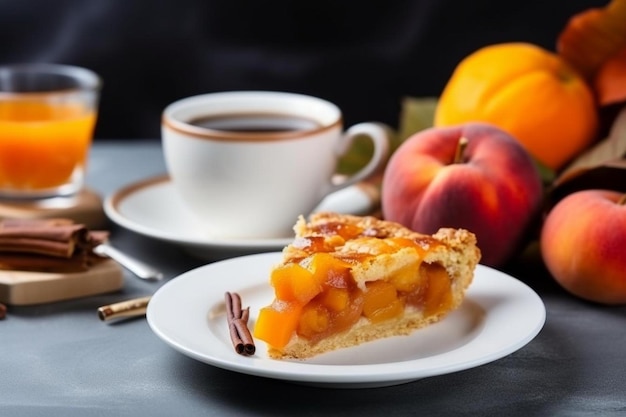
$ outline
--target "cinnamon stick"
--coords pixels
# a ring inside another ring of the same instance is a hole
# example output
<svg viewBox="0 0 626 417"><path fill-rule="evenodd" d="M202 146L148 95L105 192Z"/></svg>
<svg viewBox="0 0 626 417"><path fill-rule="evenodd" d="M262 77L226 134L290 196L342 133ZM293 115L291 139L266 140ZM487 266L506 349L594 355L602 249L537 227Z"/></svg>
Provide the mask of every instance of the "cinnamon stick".
<svg viewBox="0 0 626 417"><path fill-rule="evenodd" d="M5 219L0 222L0 269L37 271L48 272L68 272L85 271L99 259L92 251L94 247L108 239L108 233L103 231L89 231L85 225L74 223L71 219L53 218L51 219Z"/></svg>
<svg viewBox="0 0 626 417"><path fill-rule="evenodd" d="M240 294L227 292L225 294L226 313L231 341L236 352L243 355L253 355L256 349L255 347L254 340L247 326L247 322L249 317L249 307L242 310Z"/></svg>
<svg viewBox="0 0 626 417"><path fill-rule="evenodd" d="M49 219L47 220L5 220L0 223L0 251L5 252L32 253L69 258L78 247L84 246L89 240L88 231L85 225L69 223L63 219Z"/></svg>
<svg viewBox="0 0 626 417"><path fill-rule="evenodd" d="M99 307L97 313L101 321L107 321L119 318L130 318L145 315L148 304L152 296L143 296L145 297L136 298L115 303Z"/></svg>
<svg viewBox="0 0 626 417"><path fill-rule="evenodd" d="M49 240L44 238L31 238L16 236L3 236L0 231L0 252L27 253L46 255L57 257L67 258L71 257L75 250L76 245L74 240L62 241Z"/></svg>

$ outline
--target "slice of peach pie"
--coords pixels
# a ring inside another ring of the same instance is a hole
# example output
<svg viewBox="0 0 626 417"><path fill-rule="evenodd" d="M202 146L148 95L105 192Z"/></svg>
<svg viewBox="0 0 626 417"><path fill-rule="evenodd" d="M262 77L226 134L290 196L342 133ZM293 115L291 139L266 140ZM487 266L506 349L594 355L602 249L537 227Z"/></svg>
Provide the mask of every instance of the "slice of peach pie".
<svg viewBox="0 0 626 417"><path fill-rule="evenodd" d="M270 282L275 292L275 300L269 305L261 309L254 327L254 336L268 343L270 357L278 359L303 358L381 338L406 334L437 321L460 305L480 257L474 234L462 229L442 228L433 236L416 233L398 224L371 217L362 217L332 213L313 214L308 223L301 217L294 228L296 235L294 241L283 250L283 261L271 271Z"/></svg>

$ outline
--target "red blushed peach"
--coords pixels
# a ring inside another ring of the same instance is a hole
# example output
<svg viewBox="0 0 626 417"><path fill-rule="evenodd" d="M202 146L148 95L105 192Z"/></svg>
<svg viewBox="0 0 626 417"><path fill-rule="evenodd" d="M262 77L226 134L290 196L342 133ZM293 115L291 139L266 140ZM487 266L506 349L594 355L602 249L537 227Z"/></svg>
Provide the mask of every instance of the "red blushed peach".
<svg viewBox="0 0 626 417"><path fill-rule="evenodd" d="M393 154L384 172L382 190L382 211L386 219L398 222L416 231L424 233L434 233L441 227L464 228L476 234L482 254L481 263L491 266L500 266L507 262L519 248L532 221L539 212L543 197L543 188L539 173L529 154L513 137L493 125L482 123L469 123L453 127L428 129L420 132L407 139Z"/></svg>
<svg viewBox="0 0 626 417"><path fill-rule="evenodd" d="M557 282L570 293L587 300L610 305L626 304L626 195L614 191L598 190L586 190L573 193L561 200L548 214L542 228L540 244L542 256L547 267Z"/></svg>

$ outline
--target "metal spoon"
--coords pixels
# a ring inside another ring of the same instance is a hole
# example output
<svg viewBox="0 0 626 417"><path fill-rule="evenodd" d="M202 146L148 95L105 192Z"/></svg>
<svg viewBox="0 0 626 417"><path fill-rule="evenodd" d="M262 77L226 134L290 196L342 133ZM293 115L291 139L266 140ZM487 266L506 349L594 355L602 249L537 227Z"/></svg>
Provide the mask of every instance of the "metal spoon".
<svg viewBox="0 0 626 417"><path fill-rule="evenodd" d="M107 243L102 243L93 249L93 252L101 256L107 256L113 259L140 278L146 280L159 280L163 279L163 274L159 271L143 262L121 251Z"/></svg>

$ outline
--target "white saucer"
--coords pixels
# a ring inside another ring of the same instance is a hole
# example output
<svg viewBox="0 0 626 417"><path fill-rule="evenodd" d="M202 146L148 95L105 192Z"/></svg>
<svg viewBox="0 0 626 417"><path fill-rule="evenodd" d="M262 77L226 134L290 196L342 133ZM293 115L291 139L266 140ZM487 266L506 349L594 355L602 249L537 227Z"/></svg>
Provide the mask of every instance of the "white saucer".
<svg viewBox="0 0 626 417"><path fill-rule="evenodd" d="M254 356L243 356L235 353L230 340L224 305L224 293L228 291L240 293L243 306L250 307L249 328L253 327L260 308L271 303L274 295L267 278L271 267L281 260L281 253L266 253L235 258L206 265L187 272L167 282L152 296L147 309L147 321L157 336L176 350L199 361L218 367L241 373L311 385L340 388L367 388L394 385L480 366L508 355L523 347L537 335L544 325L546 314L545 307L539 296L524 283L506 274L479 264L462 306L438 323L404 336L391 337L328 353L304 361L274 360L267 355L267 346L260 340L255 340L256 352Z"/></svg>
<svg viewBox="0 0 626 417"><path fill-rule="evenodd" d="M214 238L204 233L179 199L168 176L163 175L145 180L126 186L105 199L104 208L106 215L118 225L142 235L179 245L192 255L202 259L213 260L233 255L280 250L291 241L292 237L264 239L234 239ZM371 213L378 205L377 192L365 183L338 191L329 196L317 207L316 211L328 210L341 213L363 215Z"/></svg>

